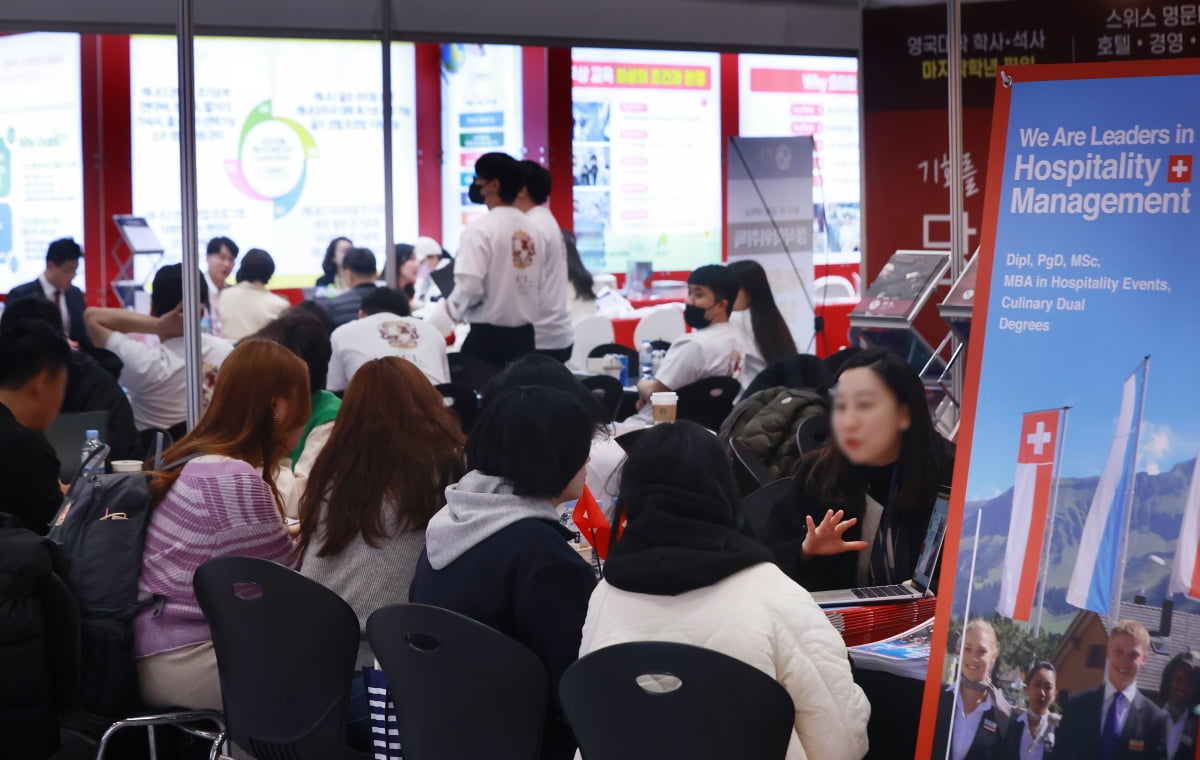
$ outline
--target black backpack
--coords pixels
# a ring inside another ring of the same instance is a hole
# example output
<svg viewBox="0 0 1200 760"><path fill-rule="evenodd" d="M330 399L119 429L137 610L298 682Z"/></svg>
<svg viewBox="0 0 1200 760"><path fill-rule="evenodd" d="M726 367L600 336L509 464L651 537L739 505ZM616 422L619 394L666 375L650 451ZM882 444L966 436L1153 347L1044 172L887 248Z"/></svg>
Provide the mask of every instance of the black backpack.
<svg viewBox="0 0 1200 760"><path fill-rule="evenodd" d="M107 458L108 446L100 446L87 458L69 489L47 536L61 546L67 562L66 579L79 604L82 622L81 699L86 708L99 715L110 718L127 717L139 707L136 667L133 656L132 620L145 608L161 601L157 598L138 599L138 584L151 505L150 472L104 474L102 470L90 473ZM197 454L155 470L169 470L183 465Z"/></svg>

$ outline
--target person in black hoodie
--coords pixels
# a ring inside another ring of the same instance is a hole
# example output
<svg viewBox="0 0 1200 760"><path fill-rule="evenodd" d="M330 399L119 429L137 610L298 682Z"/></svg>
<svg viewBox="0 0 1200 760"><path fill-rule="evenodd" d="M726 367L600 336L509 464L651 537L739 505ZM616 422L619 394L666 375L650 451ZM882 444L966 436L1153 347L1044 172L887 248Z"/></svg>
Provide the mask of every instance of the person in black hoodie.
<svg viewBox="0 0 1200 760"><path fill-rule="evenodd" d="M575 395L559 389L540 386L519 386L505 391L488 403L466 444L468 473L455 485L446 488L446 505L432 517L426 531L426 548L419 558L409 595L410 602L441 607L466 615L507 635L529 648L545 665L552 685L541 754L543 760L568 760L576 750L576 740L561 715L556 686L564 671L577 657L581 633L595 579L590 566L566 543L570 533L559 523L556 506L581 496L595 423L594 416Z"/></svg>
<svg viewBox="0 0 1200 760"><path fill-rule="evenodd" d="M145 451L141 448L129 400L114 375L91 355L78 350L72 350L68 367L67 386L59 414L95 411L106 411L108 416L107 430L102 431L102 439L110 448L109 461L144 458ZM0 318L0 332L14 329L17 322L28 319L41 320L57 330L62 330L61 317L52 303L44 299L25 299L7 307ZM113 355L111 359L119 365L121 361Z"/></svg>
<svg viewBox="0 0 1200 760"><path fill-rule="evenodd" d="M911 579L939 488L949 485L953 467L954 447L934 430L920 378L901 356L882 350L866 350L849 359L838 372L832 394L831 434L824 448L801 460L791 487L774 506L761 535L784 572L810 591L899 583Z"/></svg>

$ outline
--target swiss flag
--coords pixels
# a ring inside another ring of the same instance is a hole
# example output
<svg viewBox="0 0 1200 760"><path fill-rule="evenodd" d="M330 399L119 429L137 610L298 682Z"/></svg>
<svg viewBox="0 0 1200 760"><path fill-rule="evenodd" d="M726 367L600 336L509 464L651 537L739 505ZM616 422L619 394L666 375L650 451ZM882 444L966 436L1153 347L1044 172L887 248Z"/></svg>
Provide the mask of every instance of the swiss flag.
<svg viewBox="0 0 1200 760"><path fill-rule="evenodd" d="M997 611L1004 616L1019 620L1029 621L1040 573L1045 536L1046 520L1049 510L1060 426L1060 410L1025 413L1022 420L1009 526L1001 578L1001 588Z"/></svg>
<svg viewBox="0 0 1200 760"><path fill-rule="evenodd" d="M1167 178L1169 183L1189 183L1191 179L1192 163L1193 155L1172 155L1168 157L1167 170Z"/></svg>

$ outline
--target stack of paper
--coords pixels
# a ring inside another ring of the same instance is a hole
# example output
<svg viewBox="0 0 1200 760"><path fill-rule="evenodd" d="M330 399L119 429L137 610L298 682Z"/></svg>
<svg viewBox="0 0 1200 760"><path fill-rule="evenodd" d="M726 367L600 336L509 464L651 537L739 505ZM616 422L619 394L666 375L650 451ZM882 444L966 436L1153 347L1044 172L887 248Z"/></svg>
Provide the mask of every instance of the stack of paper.
<svg viewBox="0 0 1200 760"><path fill-rule="evenodd" d="M930 618L910 629L887 639L850 648L850 655L855 665L861 669L882 671L920 680L926 679L929 662L930 648L934 618Z"/></svg>

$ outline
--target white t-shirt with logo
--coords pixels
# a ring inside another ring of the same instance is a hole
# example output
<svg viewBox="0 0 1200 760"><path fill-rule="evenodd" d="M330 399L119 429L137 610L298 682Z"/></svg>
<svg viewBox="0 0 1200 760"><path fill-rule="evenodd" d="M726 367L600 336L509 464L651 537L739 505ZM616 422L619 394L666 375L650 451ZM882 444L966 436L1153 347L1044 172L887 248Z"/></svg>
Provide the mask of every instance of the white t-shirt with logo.
<svg viewBox="0 0 1200 760"><path fill-rule="evenodd" d="M119 381L129 394L136 427L140 430L156 428L167 429L186 420L186 383L183 336L176 337L151 345L124 334L113 332L104 347L118 356L124 364ZM233 349L233 344L226 340L209 335L201 335L202 375L203 379L202 394L205 408L211 398L219 367Z"/></svg>
<svg viewBox="0 0 1200 760"><path fill-rule="evenodd" d="M539 350L557 350L571 347L574 340L572 317L568 302L562 295L572 288L567 275L567 254L562 232L555 217L545 206L537 206L526 212L527 218L534 224L545 243L545 254L543 263L539 317L534 323L535 333L535 347Z"/></svg>
<svg viewBox="0 0 1200 760"><path fill-rule="evenodd" d="M344 391L355 372L368 361L388 356L400 357L416 365L434 385L449 383L450 377L445 340L436 327L420 319L400 316L385 312L364 317L338 327L331 335L332 352L327 379L327 390Z"/></svg>
<svg viewBox="0 0 1200 760"><path fill-rule="evenodd" d="M740 379L742 367L742 338L740 333L731 323L723 322L685 334L671 345L660 366L656 379L671 389L676 391L685 386L706 378L716 376L727 376Z"/></svg>
<svg viewBox="0 0 1200 760"><path fill-rule="evenodd" d="M455 277L472 276L482 281L483 294L464 307L458 300L458 287L451 296L452 303L459 308L452 315L460 321L510 327L537 323L542 313L542 272L545 255L545 242L532 220L520 210L510 206L497 206L482 217L470 223L462 233L458 254L455 260ZM561 291L556 291L553 298L561 301Z"/></svg>

